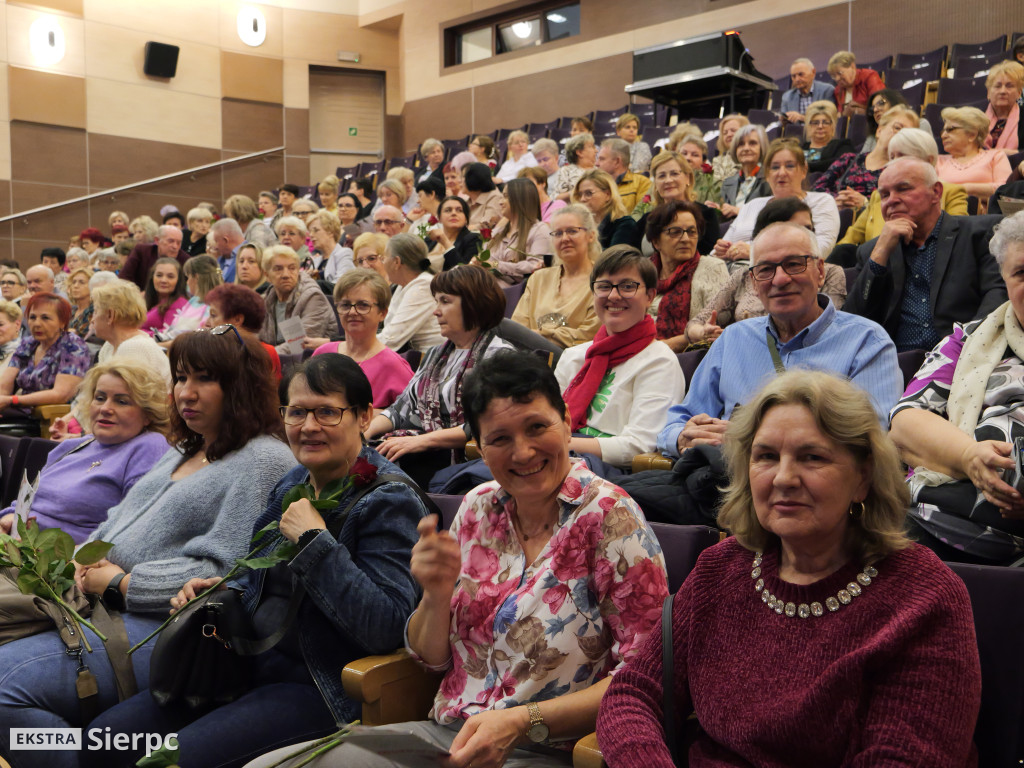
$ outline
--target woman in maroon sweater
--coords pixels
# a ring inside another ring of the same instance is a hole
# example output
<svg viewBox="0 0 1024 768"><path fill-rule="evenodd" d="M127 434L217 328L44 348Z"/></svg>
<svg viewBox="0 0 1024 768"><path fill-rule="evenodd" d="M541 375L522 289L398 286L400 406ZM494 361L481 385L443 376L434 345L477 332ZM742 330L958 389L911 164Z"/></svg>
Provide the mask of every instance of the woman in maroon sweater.
<svg viewBox="0 0 1024 768"><path fill-rule="evenodd" d="M963 768L977 764L972 738L980 702L980 671L969 597L963 584L933 553L907 540L901 530L908 498L895 448L881 430L866 396L852 385L823 373L799 371L777 377L731 420L726 447L732 478L718 521L735 536L704 552L673 602L674 695L680 719L694 710L702 730L688 751L689 766L751 765L796 767L929 765ZM610 766L672 767L662 719L662 641L657 627L638 654L617 674L602 700L596 731L604 757Z"/></svg>

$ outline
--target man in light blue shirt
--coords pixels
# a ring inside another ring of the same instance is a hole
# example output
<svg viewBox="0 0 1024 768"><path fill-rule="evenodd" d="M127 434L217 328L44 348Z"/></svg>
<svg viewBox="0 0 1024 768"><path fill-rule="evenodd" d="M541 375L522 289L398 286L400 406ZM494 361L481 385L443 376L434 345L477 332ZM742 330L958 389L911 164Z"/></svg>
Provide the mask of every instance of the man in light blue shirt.
<svg viewBox="0 0 1024 768"><path fill-rule="evenodd" d="M822 370L845 376L867 392L881 423L886 424L889 411L902 394L902 377L894 344L883 328L871 320L839 311L826 296L818 293L823 283L825 266L813 233L798 225L786 222L769 225L753 240L751 281L769 315L734 323L726 328L711 347L694 374L683 402L670 408L667 425L658 436L658 449L668 456L680 456L685 449L698 444L720 444L733 409L749 400L777 372L780 365L787 370L802 367ZM773 361L772 346L778 350L778 362Z"/></svg>
<svg viewBox="0 0 1024 768"><path fill-rule="evenodd" d="M821 100L833 100L834 86L816 79L816 70L813 63L808 58L798 58L792 65L790 71L792 88L782 94L779 111L785 116L788 121L802 123L807 108L811 103Z"/></svg>

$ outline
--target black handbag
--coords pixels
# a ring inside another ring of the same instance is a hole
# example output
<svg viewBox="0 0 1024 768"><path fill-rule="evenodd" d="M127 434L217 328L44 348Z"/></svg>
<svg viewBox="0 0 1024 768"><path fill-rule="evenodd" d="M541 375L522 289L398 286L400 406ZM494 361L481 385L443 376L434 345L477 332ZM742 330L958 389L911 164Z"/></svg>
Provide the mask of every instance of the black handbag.
<svg viewBox="0 0 1024 768"><path fill-rule="evenodd" d="M255 637L251 618L241 601L241 593L235 590L217 590L203 598L194 600L178 613L160 634L150 660L150 693L159 706L182 704L193 710L202 710L232 702L251 689L248 658L269 651L282 640L294 624L306 593L300 581L292 594L285 617L276 631L264 638ZM342 513L332 516L327 529L336 540L350 511L365 495L388 482L401 482L415 490L430 512L440 514L436 504L405 476L394 474L380 474L372 483L360 489Z"/></svg>

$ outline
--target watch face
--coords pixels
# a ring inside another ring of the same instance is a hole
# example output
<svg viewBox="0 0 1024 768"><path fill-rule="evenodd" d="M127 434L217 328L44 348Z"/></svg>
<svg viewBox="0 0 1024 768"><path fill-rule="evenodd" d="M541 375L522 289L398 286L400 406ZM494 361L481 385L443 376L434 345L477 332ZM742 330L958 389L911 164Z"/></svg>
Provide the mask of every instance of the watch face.
<svg viewBox="0 0 1024 768"><path fill-rule="evenodd" d="M530 727L527 733L528 738L535 743L543 742L547 740L549 733L549 729L547 725L543 723L539 723Z"/></svg>

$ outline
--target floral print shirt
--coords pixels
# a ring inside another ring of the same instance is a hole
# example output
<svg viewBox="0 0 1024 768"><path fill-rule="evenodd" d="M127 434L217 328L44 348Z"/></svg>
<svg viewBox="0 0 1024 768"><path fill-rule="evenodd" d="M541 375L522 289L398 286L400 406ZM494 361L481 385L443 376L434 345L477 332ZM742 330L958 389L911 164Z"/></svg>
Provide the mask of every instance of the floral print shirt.
<svg viewBox="0 0 1024 768"><path fill-rule="evenodd" d="M450 644L453 655L430 715L441 724L453 722L485 710L510 708L531 701L547 700L589 687L615 671L637 651L660 617L661 604L669 591L661 547L636 503L621 489L591 473L582 461L572 466L559 493L560 517L548 543L533 563L527 563L511 521L516 502L494 480L469 492L449 531L460 542L463 568L451 602Z"/></svg>
<svg viewBox="0 0 1024 768"><path fill-rule="evenodd" d="M91 353L85 342L75 334L65 331L51 346L37 365L34 361L34 355L40 341L31 336L24 336L9 365L19 370L16 379L16 390L22 393L30 393L48 390L53 388L57 374L66 374L83 378L91 363Z"/></svg>
<svg viewBox="0 0 1024 768"><path fill-rule="evenodd" d="M830 193L834 198L842 189L849 187L867 197L876 190L882 168L873 171L866 168L865 161L867 154L845 153L829 166L815 182L813 186L814 191Z"/></svg>

